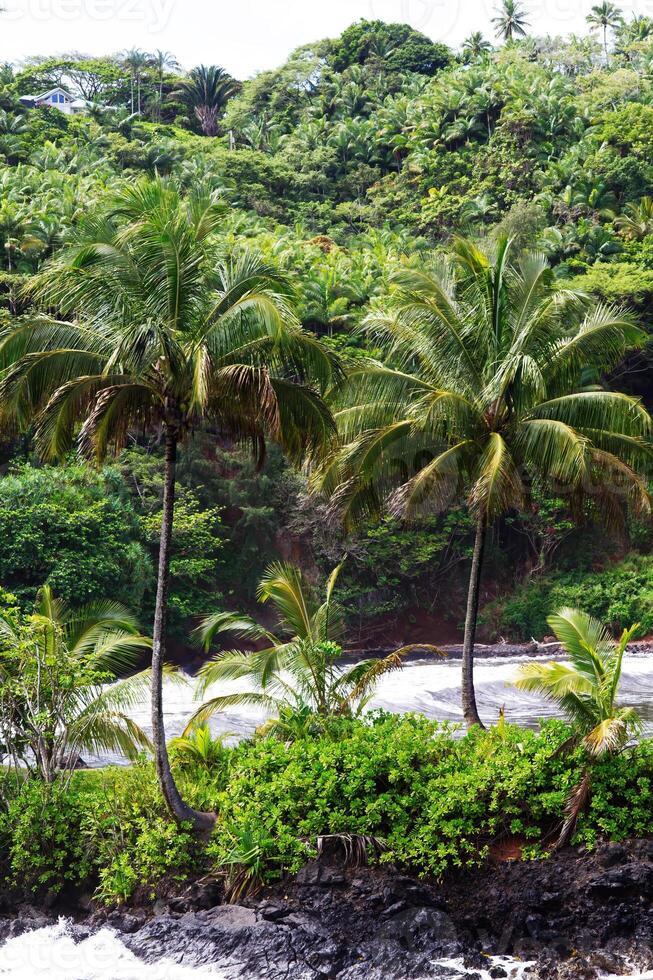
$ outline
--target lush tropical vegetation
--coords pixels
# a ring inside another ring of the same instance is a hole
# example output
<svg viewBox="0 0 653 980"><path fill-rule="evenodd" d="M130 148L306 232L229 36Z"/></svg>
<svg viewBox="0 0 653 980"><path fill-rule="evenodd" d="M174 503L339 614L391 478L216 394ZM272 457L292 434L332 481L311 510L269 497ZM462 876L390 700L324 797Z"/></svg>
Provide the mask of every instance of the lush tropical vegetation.
<svg viewBox="0 0 653 980"><path fill-rule="evenodd" d="M45 586L39 592L34 611L26 616L8 605L0 617L0 750L3 761L36 772L46 784L53 784L59 772L73 769L81 752L118 751L133 761L151 743L125 712L142 698L146 678L139 673L106 687L119 674L135 666L139 652L151 649L151 641L139 633L132 617L118 603L100 602L73 610L55 598L50 588Z"/></svg>
<svg viewBox="0 0 653 980"><path fill-rule="evenodd" d="M457 239L448 259L399 270L395 276L396 290L367 316L364 326L387 352L385 362L370 360L349 372L335 399L342 445L328 460L317 480L349 522L373 514L386 502L395 515L408 518L447 509L465 493L476 524L465 624L463 660L463 707L468 725L480 723L474 695L473 660L483 556L488 532L496 518L525 508L531 481L565 486L571 505L580 506L587 497L606 525L622 516L623 502L629 498L638 512L650 514L650 500L643 475L650 460L650 418L638 399L606 390L596 382L646 338L619 309L601 306L588 309L580 293L558 287L544 256L526 253L513 264L510 241L501 239L492 258L464 239Z"/></svg>
<svg viewBox="0 0 653 980"><path fill-rule="evenodd" d="M586 805L591 789L592 770L595 760L607 755L616 755L623 751L631 740L641 733L642 721L634 708L619 706L617 700L624 656L629 642L637 632L638 624L623 631L618 642L612 640L606 627L585 613L572 609L563 609L549 617L549 623L570 663L529 663L520 668L516 686L523 690L540 692L559 706L573 725L576 733L582 737L589 760L580 783L571 791L567 806L567 814L558 841L558 846L568 842L576 826L579 814Z"/></svg>
<svg viewBox="0 0 653 980"><path fill-rule="evenodd" d="M414 648L408 645L382 658L365 659L348 668L342 668L342 642L346 634L342 612L334 596L341 565L327 579L324 601L320 601L299 567L281 563L267 569L258 588L259 601L274 604L283 635L278 637L245 615L219 612L205 619L198 629L207 652L215 639L225 634L233 634L240 639L267 646L257 652L221 651L201 668L197 695L204 696L210 687L246 678L254 684L256 690L214 695L202 704L189 723L189 728L204 723L216 713L231 706L248 705L258 706L272 713L273 719L266 727L267 732L314 732L332 718L361 716L380 677L402 667L402 661ZM420 645L420 651L426 653L426 647Z"/></svg>
<svg viewBox="0 0 653 980"><path fill-rule="evenodd" d="M239 82L216 63L182 71L172 52L132 49L108 57L38 57L0 69L0 878L31 896L89 887L100 902L122 902L194 875L216 874L232 900L300 866L324 834L348 834L401 866L430 875L485 860L496 841L508 838L528 857L554 840L586 843L652 833L653 750L636 713L618 700L622 664L628 642L653 630L651 306L653 295L653 21L604 2L591 9L585 37L531 37L528 4L506 0L495 10L493 41L474 31L457 52L406 25L361 20L338 37L305 44L278 68ZM563 717L531 733L500 720L484 732L473 688L476 639L542 640L552 629L570 662L528 665L516 682L547 697ZM432 655L451 638L463 641L462 698L467 735L417 715L396 716L367 710L375 685L417 646ZM194 683L169 663L198 666L196 713L176 740L164 729L164 683ZM220 714L241 706L262 708L271 719L238 743L213 733ZM19 100L60 85L88 104L75 116ZM81 773L80 758L120 751L134 765ZM147 736L129 714L149 688L152 714ZM343 650L379 654L343 662Z"/></svg>

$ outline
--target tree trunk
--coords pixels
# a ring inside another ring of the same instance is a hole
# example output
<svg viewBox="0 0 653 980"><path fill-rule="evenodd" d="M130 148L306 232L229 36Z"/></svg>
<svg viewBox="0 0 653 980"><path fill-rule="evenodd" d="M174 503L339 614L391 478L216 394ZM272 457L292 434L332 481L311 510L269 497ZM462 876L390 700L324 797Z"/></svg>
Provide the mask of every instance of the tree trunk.
<svg viewBox="0 0 653 980"><path fill-rule="evenodd" d="M163 508L160 543L156 602L154 619L151 682L152 720L152 739L154 746L156 767L160 788L166 804L171 814L178 822L189 821L197 831L210 831L215 823L215 815L194 810L183 801L172 774L167 750L163 714L163 671L166 647L167 610L170 570L170 558L174 508L177 446L177 433L167 424L165 434L165 462Z"/></svg>
<svg viewBox="0 0 653 980"><path fill-rule="evenodd" d="M474 656L474 651L478 614L480 584L487 528L486 516L482 515L477 520L475 542L469 584L463 650L462 681L462 704L465 722L468 728L478 725L484 727L479 716L476 701L473 676Z"/></svg>
<svg viewBox="0 0 653 980"><path fill-rule="evenodd" d="M211 137L216 136L218 131L217 121L218 113L217 107L212 107L208 105L204 105L195 107L195 114L200 123L204 135Z"/></svg>

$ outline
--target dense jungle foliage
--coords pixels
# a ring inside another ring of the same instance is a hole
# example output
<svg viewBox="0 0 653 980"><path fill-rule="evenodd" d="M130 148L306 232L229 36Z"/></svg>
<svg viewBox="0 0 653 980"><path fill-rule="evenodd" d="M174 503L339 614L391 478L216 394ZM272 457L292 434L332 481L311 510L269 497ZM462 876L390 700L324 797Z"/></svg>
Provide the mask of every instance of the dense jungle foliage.
<svg viewBox="0 0 653 980"><path fill-rule="evenodd" d="M50 786L32 780L14 791L0 818L0 875L21 894L54 896L89 889L101 903L116 904L134 899L143 902L180 889L187 880L221 867L220 882L232 899L297 869L316 853L318 835L343 834L383 850L380 858L427 877L483 863L496 842L508 838L534 857L552 842L567 797L583 770L582 751L562 751L571 731L563 722L548 722L539 734L506 725L455 740L450 731L420 716L379 715L364 720L332 722L323 735L286 742L266 737L231 748L210 740L192 754L182 747L173 755L176 777L193 806L215 809L220 819L208 845L199 842L188 826L178 826L165 812L151 763L72 775L72 780ZM595 766L591 803L579 822L575 840L592 847L599 838L624 839L653 833L651 768L653 745L649 739L625 754L607 757Z"/></svg>
<svg viewBox="0 0 653 980"><path fill-rule="evenodd" d="M120 56L36 58L0 70L0 323L31 314L26 286L98 205L140 175L165 175L187 190L202 181L225 203L221 242L225 257L248 246L292 280L300 322L348 360L374 355L373 342L356 330L400 263L413 264L460 233L486 244L505 235L545 253L560 281L600 299L633 307L647 330L653 283L653 21L641 17L613 23L605 50L600 32L583 37L525 37L496 48L475 35L457 53L405 26L362 20L337 38L311 43L293 52L282 66L239 83L220 70L199 68L184 77L170 54L130 51ZM262 569L275 557L299 561L310 573L326 572L348 551L341 586L352 641L373 645L391 627L401 639L453 638L461 624L474 525L462 506L409 527L390 517L370 523L347 540L325 521L326 505L307 495L304 481L273 448L260 471L240 450L199 431L181 451L173 549L171 627L182 640L190 621L223 600L226 608L251 608ZM94 476L76 467L40 470L28 435L0 448L4 477L0 482L0 581L24 603L46 582L64 597L125 599L145 619L152 614L161 505L160 445L137 435L115 465ZM613 538L572 514L567 500L534 489L528 512L499 521L490 543L482 595L485 636L541 637L551 608L591 595L591 611L620 627L638 619L646 631L652 627L650 533L634 522ZM620 365L612 380L653 407L649 348ZM53 108L25 109L18 99L58 85L89 101L88 113L68 117Z"/></svg>

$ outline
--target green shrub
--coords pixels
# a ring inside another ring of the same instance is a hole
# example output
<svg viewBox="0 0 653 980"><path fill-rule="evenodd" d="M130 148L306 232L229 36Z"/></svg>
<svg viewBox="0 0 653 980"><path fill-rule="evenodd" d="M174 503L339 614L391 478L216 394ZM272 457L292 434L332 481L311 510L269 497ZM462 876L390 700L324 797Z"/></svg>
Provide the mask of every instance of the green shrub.
<svg viewBox="0 0 653 980"><path fill-rule="evenodd" d="M41 895L48 891L57 894L67 884L82 885L91 873L91 864L80 832L84 803L82 795L64 788L62 784L48 785L35 780L26 782L19 793L12 799L0 821L0 836L8 880L24 889L26 893Z"/></svg>
<svg viewBox="0 0 653 980"><path fill-rule="evenodd" d="M617 631L639 621L641 636L653 630L653 555L631 555L622 562L597 572L575 570L533 580L518 590L508 599L494 603L483 612L483 621L494 623L497 630L515 640L527 640L534 637L539 639L548 634L547 618L554 610L565 607L582 608Z"/></svg>
<svg viewBox="0 0 653 980"><path fill-rule="evenodd" d="M455 740L448 729L417 715L397 716L379 714L369 723L339 722L326 737L286 745L266 739L236 749L227 789L218 798L219 821L209 851L218 863L238 839L256 824L265 831L272 876L299 869L320 834L355 833L376 835L388 842L387 858L428 874L439 874L448 868L483 860L489 840L503 833L522 833L534 838L557 819L576 774L576 765L555 753L570 732L563 723L548 724L542 735L508 727Z"/></svg>
<svg viewBox="0 0 653 980"><path fill-rule="evenodd" d="M76 773L68 789L29 783L0 820L0 842L9 878L24 885L26 891L59 890L67 883L96 887L96 898L108 904L125 902L137 892L147 899L193 875L222 872L233 897L297 869L316 852L316 838L323 834L350 833L378 837L388 846L383 858L417 875L439 876L451 869L484 863L493 843L516 836L535 855L559 828L568 794L578 781L586 762L581 748L561 751L571 732L561 721L548 721L539 733L500 723L491 730L454 738L451 730L419 715L398 716L378 713L366 720L334 721L322 735L285 744L273 738L253 739L230 749L230 761L210 772L205 765L178 771L182 790L191 805L215 809L219 818L209 843L199 842L189 828L170 821L159 794L153 764L144 762L132 768ZM580 817L575 840L591 847L601 838L621 839L653 834L653 740L619 755L597 761L593 771L593 796L587 812Z"/></svg>
<svg viewBox="0 0 653 980"><path fill-rule="evenodd" d="M129 769L110 769L101 775L81 821L81 831L89 854L97 871L99 882L96 898L107 903L126 901L139 886L145 889L153 896L160 881L166 877L181 881L198 866L199 852L195 837L188 826L180 827L168 816L159 793L153 767L146 762Z"/></svg>
<svg viewBox="0 0 653 980"><path fill-rule="evenodd" d="M606 757L593 771L592 794L589 811L577 831L576 838L591 847L602 837L617 841L632 837L642 837L650 835L653 829L653 740L645 740L636 748L618 756Z"/></svg>

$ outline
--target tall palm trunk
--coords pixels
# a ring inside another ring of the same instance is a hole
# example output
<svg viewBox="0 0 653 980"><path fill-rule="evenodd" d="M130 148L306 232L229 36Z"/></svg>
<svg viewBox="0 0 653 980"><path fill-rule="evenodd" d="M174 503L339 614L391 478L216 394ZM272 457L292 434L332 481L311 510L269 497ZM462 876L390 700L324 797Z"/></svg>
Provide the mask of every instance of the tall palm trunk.
<svg viewBox="0 0 653 980"><path fill-rule="evenodd" d="M473 677L474 651L478 614L480 585L487 528L487 520L484 514L477 518L475 541L469 583L464 638L462 674L462 704L465 722L468 728L477 725L483 726L477 708Z"/></svg>
<svg viewBox="0 0 653 980"><path fill-rule="evenodd" d="M197 831L211 831L215 822L215 815L194 810L183 801L172 774L167 750L163 714L163 671L166 647L167 608L170 573L170 558L174 508L177 447L177 434L173 427L166 425L165 434L165 461L163 507L160 542L156 603L154 619L151 682L152 720L152 738L154 746L157 775L163 797L172 816L179 822L190 821Z"/></svg>

